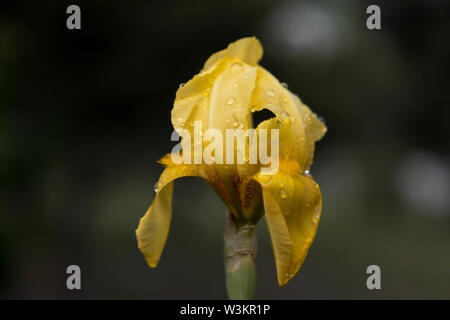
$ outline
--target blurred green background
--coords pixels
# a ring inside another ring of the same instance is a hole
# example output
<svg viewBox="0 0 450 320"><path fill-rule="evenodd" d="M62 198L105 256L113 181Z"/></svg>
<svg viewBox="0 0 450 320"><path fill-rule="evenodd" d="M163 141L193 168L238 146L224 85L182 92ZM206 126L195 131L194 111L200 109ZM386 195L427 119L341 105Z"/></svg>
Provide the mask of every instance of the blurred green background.
<svg viewBox="0 0 450 320"><path fill-rule="evenodd" d="M312 172L322 189L324 199L322 219L310 253L298 275L286 287L278 288L271 245L264 220L259 225L258 281L256 298L267 299L404 299L450 298L449 113L450 28L449 5L443 1L205 1L77 1L82 13L82 30L69 32L66 27L68 1L4 1L0 6L0 298L60 298L225 299L222 240L225 208L207 184L196 178L177 181L175 186L173 219L168 241L158 269L149 269L137 248L134 230L154 196L153 187L162 169L155 161L172 149L170 113L177 87L199 71L207 57L240 37L257 35L266 50L262 63L326 121L329 131L318 145ZM66 266L78 264L82 271L82 291L66 290ZM382 29L373 31L366 29L367 5L379 4L382 16ZM381 290L366 289L366 268L373 263L381 267Z"/></svg>

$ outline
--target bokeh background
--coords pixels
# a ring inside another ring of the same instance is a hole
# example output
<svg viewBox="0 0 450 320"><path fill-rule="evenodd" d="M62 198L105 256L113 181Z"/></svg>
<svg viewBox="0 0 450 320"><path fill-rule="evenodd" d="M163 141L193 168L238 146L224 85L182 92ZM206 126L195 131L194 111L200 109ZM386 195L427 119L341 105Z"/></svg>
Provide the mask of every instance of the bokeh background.
<svg viewBox="0 0 450 320"><path fill-rule="evenodd" d="M82 12L82 30L66 30L66 9L73 1L5 1L0 4L0 298L127 299L225 299L222 239L225 207L205 182L195 178L176 181L173 220L168 241L158 269L149 269L137 248L134 230L154 196L153 187L162 169L155 162L172 148L170 113L177 87L197 73L208 56L240 37L256 35L266 48L262 63L326 121L329 131L318 145L312 172L322 189L324 200L322 220L310 253L297 277L283 288L278 288L270 240L264 220L258 225L259 251L257 259L258 284L256 298L267 299L445 299L450 299L449 115L450 26L449 5L444 1L278 1L260 0L201 1L76 1ZM82 271L82 291L70 291L65 288L67 265L78 264ZM366 268L373 263L382 267L381 290L369 291L366 287ZM371 31L366 28L367 5L379 4L382 15L382 30Z"/></svg>

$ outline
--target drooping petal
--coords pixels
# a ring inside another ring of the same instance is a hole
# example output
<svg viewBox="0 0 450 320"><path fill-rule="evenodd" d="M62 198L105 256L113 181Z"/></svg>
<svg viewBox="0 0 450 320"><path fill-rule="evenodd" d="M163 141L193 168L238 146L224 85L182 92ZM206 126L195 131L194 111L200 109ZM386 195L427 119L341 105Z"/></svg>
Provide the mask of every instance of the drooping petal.
<svg viewBox="0 0 450 320"><path fill-rule="evenodd" d="M199 176L198 170L195 166L181 165L174 165L166 168L161 175L157 187L157 193L152 203L145 214L140 220L136 233L138 243L138 247L144 256L149 266L153 268L156 267L159 260L165 244L169 230L171 220L173 181L178 178L188 176Z"/></svg>
<svg viewBox="0 0 450 320"><path fill-rule="evenodd" d="M281 171L274 175L263 175L259 173L254 177L262 186L265 215L274 250L279 286L285 285L298 271L307 255L309 249L315 236L321 212L322 202L320 190L318 186L313 179L309 176L297 174L293 175L285 172L282 164Z"/></svg>

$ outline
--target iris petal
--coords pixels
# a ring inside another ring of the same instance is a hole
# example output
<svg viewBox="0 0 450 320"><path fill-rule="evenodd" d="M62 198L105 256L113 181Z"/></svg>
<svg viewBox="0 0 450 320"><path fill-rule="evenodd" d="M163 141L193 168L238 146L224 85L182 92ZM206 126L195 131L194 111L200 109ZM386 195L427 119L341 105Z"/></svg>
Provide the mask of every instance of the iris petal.
<svg viewBox="0 0 450 320"><path fill-rule="evenodd" d="M153 268L157 266L159 260L165 244L168 234L170 225L172 208L172 202L173 180L187 176L199 176L195 166L178 165L166 168L161 175L157 187L158 189L155 197L151 205L144 216L140 220L136 233L138 243L138 247L144 256L149 266Z"/></svg>
<svg viewBox="0 0 450 320"><path fill-rule="evenodd" d="M263 49L261 44L257 38L253 37L247 37L238 40L232 43L225 49L211 55L205 63L204 67L202 71L209 70L213 66L221 59L225 56L232 56L241 60L246 63L254 66L258 63L261 58L263 54Z"/></svg>
<svg viewBox="0 0 450 320"><path fill-rule="evenodd" d="M279 285L284 285L295 276L302 264L314 239L320 217L322 204L322 199L319 187L311 177L298 174L293 176L283 171L283 166L280 166L281 171L272 176L257 174L254 179L259 182L262 188L265 215L274 251Z"/></svg>
<svg viewBox="0 0 450 320"><path fill-rule="evenodd" d="M251 105L251 111L258 111L264 109L268 109L277 115L290 118L292 122L290 126L290 141L285 141L280 136L280 144L289 145L289 148L284 148L280 145L280 157L293 159L297 160L304 170L308 170L313 158L314 146L315 142L321 138L326 133L326 127L308 107L302 103L300 99L283 86L273 75L262 67L258 67L258 72Z"/></svg>

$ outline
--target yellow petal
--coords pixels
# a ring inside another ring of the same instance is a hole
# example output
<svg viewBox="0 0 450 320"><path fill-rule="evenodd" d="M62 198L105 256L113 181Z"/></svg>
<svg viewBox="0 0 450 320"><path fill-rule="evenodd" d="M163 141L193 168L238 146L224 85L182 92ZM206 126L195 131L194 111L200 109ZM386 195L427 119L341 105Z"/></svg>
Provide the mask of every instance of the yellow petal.
<svg viewBox="0 0 450 320"><path fill-rule="evenodd" d="M172 113L172 123L175 128L183 127L189 130L193 133L193 122L202 120L203 126L203 130L213 126L208 124L211 117L210 103L211 93L215 84L216 90L224 91L223 94L228 93L227 104L232 97L236 102L234 106L238 104L243 108L248 108L248 102L244 99L241 103L239 93L244 91L250 89L250 95L253 89L256 69L251 68L256 65L262 55L262 47L259 41L255 38L243 38L229 45L227 49L218 52L210 57L205 64L204 68L199 74L178 89ZM230 120L229 124L232 126L234 120L231 113L231 117L223 117L223 121ZM237 110L237 121L240 121L242 111ZM227 70L227 75L216 81L219 76L223 74ZM244 67L240 69L235 67L240 64ZM214 105L218 106L218 101L214 101ZM245 127L246 121L244 118L243 124ZM237 93L235 97L231 95ZM232 85L227 87L225 84Z"/></svg>
<svg viewBox="0 0 450 320"><path fill-rule="evenodd" d="M202 121L204 131L208 127L209 109L210 96L212 87L217 77L227 68L229 68L234 59L230 57L223 59L207 72L203 72L195 76L184 85L178 89L171 114L172 124L175 129L180 128L188 129L193 136L193 129L194 121Z"/></svg>
<svg viewBox="0 0 450 320"><path fill-rule="evenodd" d="M263 55L263 51L262 46L258 39L254 37L247 37L238 40L232 43L225 49L211 55L204 65L203 71L210 69L213 66L221 59L225 56L229 55L239 59L248 64L252 65L256 65Z"/></svg>
<svg viewBox="0 0 450 320"><path fill-rule="evenodd" d="M321 139L325 134L327 130L326 126L322 121L318 119L317 115L310 110L310 108L303 104L299 97L291 93L290 92L291 98L300 114L300 115L303 120L305 131L305 157L303 160L304 166L304 170L309 170L310 167L313 161L314 152L315 148L315 142Z"/></svg>
<svg viewBox="0 0 450 320"><path fill-rule="evenodd" d="M223 134L225 139L225 129L241 129L246 130L252 126L252 122L251 113L249 109L251 98L255 83L256 75L256 67L252 67L237 60L235 60L226 71L220 74L215 81L211 93L209 111L209 128L219 129Z"/></svg>
<svg viewBox="0 0 450 320"><path fill-rule="evenodd" d="M174 129L183 128L188 130L193 138L194 134L194 127L195 121L201 121L202 125L202 133L209 128L221 130L225 138L225 129L246 129L252 126L251 114L249 110L256 77L256 68L249 65L236 58L229 56L225 56L207 72L203 72L195 76L182 87L178 89L171 116Z"/></svg>
<svg viewBox="0 0 450 320"><path fill-rule="evenodd" d="M259 148L260 132L261 129L267 129L267 153L271 155L273 151L272 152L272 148L271 129L278 129L278 138L279 158L280 162L283 161L289 161L289 159L296 159L293 155L296 151L298 142L295 140L296 136L293 132L292 128L293 122L292 118L281 116L276 116L260 123L256 129L258 139L253 141L250 147L251 149L255 148Z"/></svg>
<svg viewBox="0 0 450 320"><path fill-rule="evenodd" d="M275 256L278 279L280 286L285 285L297 273L303 262L307 254L315 235L320 217L322 204L322 200L320 190L318 186L310 176L300 175L298 174L293 176L285 172L282 165L279 172L273 176L257 174L255 178L261 185L263 192L263 200L266 220L271 238Z"/></svg>
<svg viewBox="0 0 450 320"><path fill-rule="evenodd" d="M281 84L273 75L262 67L258 67L257 77L251 105L251 111L257 111L264 109L268 109L277 115L291 119L290 129L291 133L291 137L288 142L280 137L280 157L293 159L297 160L303 169L308 170L311 164L314 150L314 143L322 137L326 131L326 127L309 108L302 103L299 98L284 87ZM283 149L283 145L289 147Z"/></svg>
<svg viewBox="0 0 450 320"><path fill-rule="evenodd" d="M151 205L144 216L140 220L136 233L139 248L146 260L149 266L153 268L156 267L159 260L168 235L171 220L173 181L178 178L188 176L198 176L198 172L194 166L180 165L165 168L161 175L157 186L158 188L157 193Z"/></svg>

